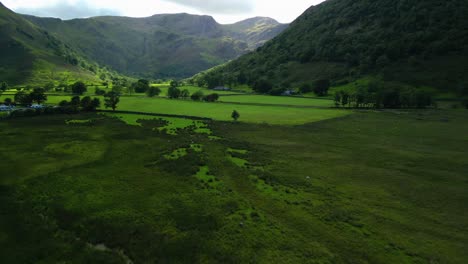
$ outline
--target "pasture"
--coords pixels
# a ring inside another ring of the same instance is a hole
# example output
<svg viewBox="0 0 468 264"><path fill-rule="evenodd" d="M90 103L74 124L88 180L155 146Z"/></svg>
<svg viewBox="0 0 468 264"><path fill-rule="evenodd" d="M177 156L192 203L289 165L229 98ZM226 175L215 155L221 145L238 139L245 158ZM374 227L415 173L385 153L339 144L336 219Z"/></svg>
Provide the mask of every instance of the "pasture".
<svg viewBox="0 0 468 264"><path fill-rule="evenodd" d="M216 102L218 103L196 102L189 100L172 100L158 97L152 98L141 96L122 96L116 110L177 115L186 115L209 118L221 121L230 121L232 111L237 110L241 116L239 120L243 122L275 124L296 125L344 116L353 113L349 110L344 110L320 108L308 108L300 107L301 102L310 100L312 104L318 105L329 100L296 98L279 98L284 103L292 104L291 106L275 105L261 105L267 99L262 96L252 96L254 101L258 100L259 104ZM71 96L66 95L62 96L49 96L47 103L54 105L59 103L63 100L70 100ZM270 96L273 101L276 97ZM238 96L241 98L251 96ZM103 98L99 97L102 103ZM4 99L3 95L0 100ZM296 105L292 105L297 101Z"/></svg>
<svg viewBox="0 0 468 264"><path fill-rule="evenodd" d="M37 263L127 263L129 258L134 264L147 261L179 263L244 263L249 262L314 263L402 263L465 263L467 255L468 203L468 172L467 149L468 113L464 111L427 110L413 111L358 112L340 118L294 126L236 122L208 121L203 124L212 134L196 133L196 127L182 119L177 134L168 134L162 128L169 125L161 120L140 120L131 126L121 120L95 114L46 116L0 120L0 172L0 223L0 253L4 262ZM129 122L134 122L131 117L122 117Z"/></svg>

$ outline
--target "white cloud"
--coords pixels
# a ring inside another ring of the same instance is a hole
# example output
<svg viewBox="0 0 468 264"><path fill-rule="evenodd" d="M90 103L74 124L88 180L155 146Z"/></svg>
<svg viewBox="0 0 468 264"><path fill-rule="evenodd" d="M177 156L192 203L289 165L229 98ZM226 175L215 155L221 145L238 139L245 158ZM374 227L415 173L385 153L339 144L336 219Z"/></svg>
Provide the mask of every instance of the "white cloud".
<svg viewBox="0 0 468 264"><path fill-rule="evenodd" d="M230 23L255 16L266 16L274 18L281 22L290 22L296 18L310 6L323 2L323 0L291 0L287 1L269 0L130 0L23 0L2 0L3 4L17 12L40 16L57 17L65 19L103 15L120 15L136 17L143 17L155 14L168 13L184 13L211 15L220 23Z"/></svg>

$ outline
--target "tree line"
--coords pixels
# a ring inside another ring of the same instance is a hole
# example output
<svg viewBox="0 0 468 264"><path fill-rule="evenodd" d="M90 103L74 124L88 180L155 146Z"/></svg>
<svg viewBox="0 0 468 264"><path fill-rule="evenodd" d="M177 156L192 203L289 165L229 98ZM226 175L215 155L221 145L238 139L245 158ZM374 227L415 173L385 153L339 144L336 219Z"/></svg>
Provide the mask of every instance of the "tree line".
<svg viewBox="0 0 468 264"><path fill-rule="evenodd" d="M352 91L342 90L335 92L334 97L335 107L342 107L365 108L386 108L390 109L405 108L422 108L435 107L436 103L431 93L423 90L410 87L405 87L397 84L376 82L371 82L365 86L359 86L356 90Z"/></svg>

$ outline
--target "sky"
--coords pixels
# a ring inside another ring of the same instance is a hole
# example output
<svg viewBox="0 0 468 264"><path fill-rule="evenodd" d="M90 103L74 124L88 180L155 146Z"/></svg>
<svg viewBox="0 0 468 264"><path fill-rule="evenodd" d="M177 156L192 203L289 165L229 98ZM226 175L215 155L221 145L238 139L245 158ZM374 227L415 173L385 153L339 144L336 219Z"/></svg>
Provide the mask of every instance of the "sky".
<svg viewBox="0 0 468 264"><path fill-rule="evenodd" d="M172 13L186 13L213 16L218 22L223 24L232 23L248 18L258 16L264 16L273 18L283 23L287 23L291 22L304 12L310 6L318 4L325 0L290 0L286 1L280 0L0 0L4 5L18 13L47 17L56 17L64 19L80 18L105 15L111 15L137 17L147 17L155 14Z"/></svg>

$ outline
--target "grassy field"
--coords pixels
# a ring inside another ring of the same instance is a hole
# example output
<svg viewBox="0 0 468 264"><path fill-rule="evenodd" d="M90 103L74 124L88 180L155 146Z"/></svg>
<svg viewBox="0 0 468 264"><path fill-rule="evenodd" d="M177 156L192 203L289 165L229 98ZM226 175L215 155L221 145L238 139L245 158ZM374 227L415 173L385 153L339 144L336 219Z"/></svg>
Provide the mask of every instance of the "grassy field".
<svg viewBox="0 0 468 264"><path fill-rule="evenodd" d="M244 103L250 104L280 105L296 106L313 107L334 107L334 102L328 99L306 98L295 97L279 96L252 95L240 95L238 96L221 96L220 99L221 102Z"/></svg>
<svg viewBox="0 0 468 264"><path fill-rule="evenodd" d="M242 104L216 103L194 102L190 100L173 100L162 98L151 98L139 96L122 96L117 110L154 113L180 115L187 115L201 117L211 118L215 120L226 121L231 120L231 114L233 110L237 110L241 116L239 120L243 122L258 123L279 124L296 125L344 116L352 113L352 111L346 110L305 108L299 107L269 106ZM57 104L63 100L70 100L71 96L49 96L47 104ZM283 98L289 101L298 100L300 103L302 100L321 101L319 100L296 98ZM4 99L3 95L0 100Z"/></svg>
<svg viewBox="0 0 468 264"><path fill-rule="evenodd" d="M0 254L4 263L125 263L129 259L136 263L154 262L179 263L351 263L465 263L467 259L468 201L468 172L467 149L468 111L410 111L360 112L340 118L298 126L285 126L213 121L205 124L212 134L196 133L197 126L173 119L172 123L180 127L177 134L170 135L159 129L169 125L165 120L141 120L130 126L120 120L100 115L48 116L0 121L0 172L0 226ZM132 117L125 117L128 122L134 122Z"/></svg>

